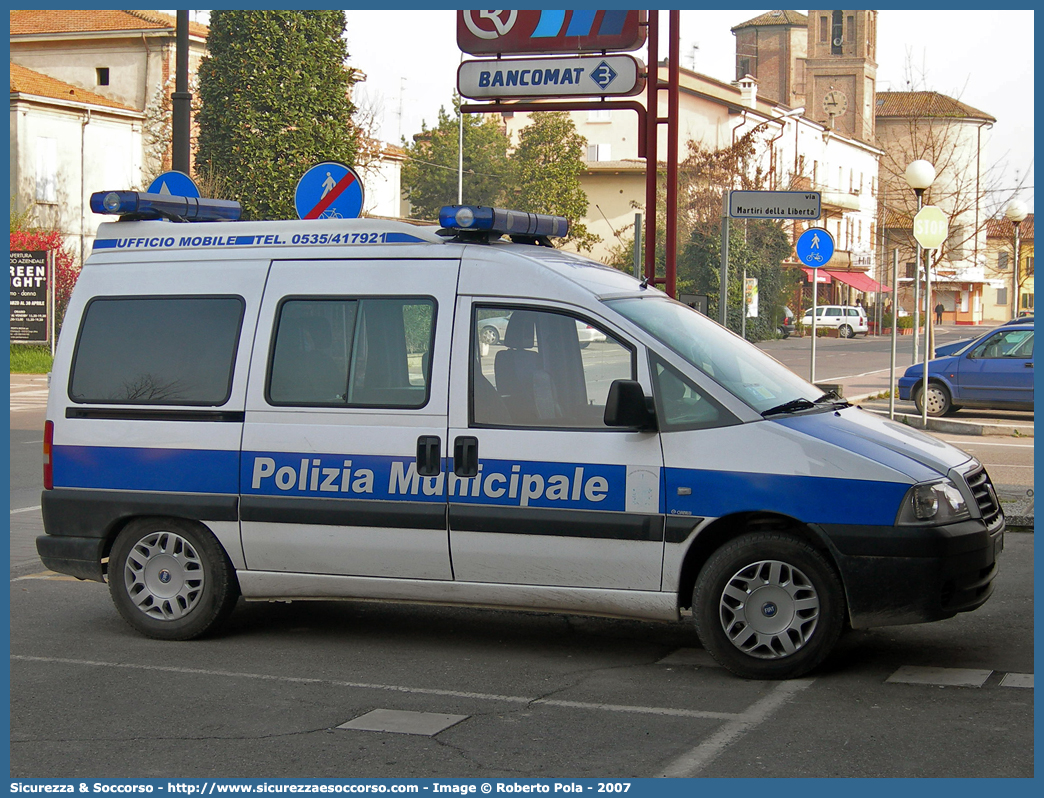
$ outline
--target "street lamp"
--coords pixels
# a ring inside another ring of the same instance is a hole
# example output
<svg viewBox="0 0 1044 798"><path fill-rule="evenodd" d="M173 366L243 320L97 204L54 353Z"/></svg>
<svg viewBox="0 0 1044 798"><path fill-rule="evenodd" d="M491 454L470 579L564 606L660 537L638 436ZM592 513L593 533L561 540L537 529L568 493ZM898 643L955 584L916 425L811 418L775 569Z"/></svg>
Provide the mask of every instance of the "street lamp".
<svg viewBox="0 0 1044 798"><path fill-rule="evenodd" d="M1012 200L1006 208L1005 215L1012 222L1014 229L1014 254L1012 303L1013 309L1012 318L1018 317L1019 305L1020 230L1020 223L1027 217L1028 213L1025 204L1018 200Z"/></svg>
<svg viewBox="0 0 1044 798"><path fill-rule="evenodd" d="M910 163L905 170L905 180L915 193L917 198L917 211L921 211L924 192L931 186L935 179L936 173L934 166L927 160L919 159ZM921 247L917 241L916 250L916 261L914 291L913 342L913 364L918 361L918 335L919 325L920 291Z"/></svg>

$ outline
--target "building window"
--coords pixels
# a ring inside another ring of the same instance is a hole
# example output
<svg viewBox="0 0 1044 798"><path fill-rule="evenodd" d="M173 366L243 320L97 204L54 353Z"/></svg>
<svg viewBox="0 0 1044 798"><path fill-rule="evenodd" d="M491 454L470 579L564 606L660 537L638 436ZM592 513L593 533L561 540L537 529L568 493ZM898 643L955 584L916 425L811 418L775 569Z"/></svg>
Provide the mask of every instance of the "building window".
<svg viewBox="0 0 1044 798"><path fill-rule="evenodd" d="M105 67L96 68L96 84L99 86L108 86L110 81L109 68Z"/></svg>
<svg viewBox="0 0 1044 798"><path fill-rule="evenodd" d="M611 160L611 146L606 142L601 144L590 144L587 148L587 162L607 161Z"/></svg>
<svg viewBox="0 0 1044 798"><path fill-rule="evenodd" d="M737 59L737 80L742 80L746 75L751 74L750 69L751 58L744 57Z"/></svg>
<svg viewBox="0 0 1044 798"><path fill-rule="evenodd" d="M36 201L43 203L57 203L57 139L42 137L36 137Z"/></svg>
<svg viewBox="0 0 1044 798"><path fill-rule="evenodd" d="M1024 267L1020 272L1026 276L1030 276L1034 274L1034 256L1027 256L1024 260Z"/></svg>
<svg viewBox="0 0 1044 798"><path fill-rule="evenodd" d="M998 253L997 269L1002 271L1009 270L1009 259L1008 254L1005 250Z"/></svg>
<svg viewBox="0 0 1044 798"><path fill-rule="evenodd" d="M1021 308L1024 310L1033 310L1034 306L1034 295L1031 293L1026 293L1021 295Z"/></svg>
<svg viewBox="0 0 1044 798"><path fill-rule="evenodd" d="M996 294L996 305L1002 306L1006 306L1008 304L1007 295L1008 290L1005 286L1004 288L998 288Z"/></svg>
<svg viewBox="0 0 1044 798"><path fill-rule="evenodd" d="M821 43L825 43L829 42L829 38L830 24L828 16L820 16L819 40Z"/></svg>
<svg viewBox="0 0 1044 798"><path fill-rule="evenodd" d="M611 122L611 111L608 109L597 109L589 111L587 121L590 123L604 123Z"/></svg>

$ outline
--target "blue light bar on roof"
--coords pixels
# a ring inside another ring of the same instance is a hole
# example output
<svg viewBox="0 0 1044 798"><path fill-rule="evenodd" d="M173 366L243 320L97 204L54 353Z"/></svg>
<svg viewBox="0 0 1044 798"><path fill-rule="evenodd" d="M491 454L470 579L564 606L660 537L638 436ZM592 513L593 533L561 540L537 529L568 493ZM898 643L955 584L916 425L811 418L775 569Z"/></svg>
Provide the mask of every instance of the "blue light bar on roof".
<svg viewBox="0 0 1044 798"><path fill-rule="evenodd" d="M236 221L242 216L239 202L131 191L108 191L92 193L90 203L91 208L94 213L120 216L133 215L142 218L172 218L190 221Z"/></svg>
<svg viewBox="0 0 1044 798"><path fill-rule="evenodd" d="M445 229L487 231L510 235L565 237L568 233L568 220L564 217L545 214L538 214L481 206L455 206L441 207L439 214L440 225Z"/></svg>

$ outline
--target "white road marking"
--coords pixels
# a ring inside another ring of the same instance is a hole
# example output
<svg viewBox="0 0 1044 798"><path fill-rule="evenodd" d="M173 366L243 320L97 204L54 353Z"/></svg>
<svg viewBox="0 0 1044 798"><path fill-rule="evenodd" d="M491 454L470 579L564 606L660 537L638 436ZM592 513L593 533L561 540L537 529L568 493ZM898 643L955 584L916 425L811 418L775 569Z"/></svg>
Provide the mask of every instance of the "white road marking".
<svg viewBox="0 0 1044 798"><path fill-rule="evenodd" d="M1000 443L975 439L971 440L965 439L954 440L940 439L947 443L955 445L959 444L962 446L987 446L1011 448L1024 448L1031 449L1035 447L1033 443L1022 444Z"/></svg>
<svg viewBox="0 0 1044 798"><path fill-rule="evenodd" d="M910 666L903 666L885 680L889 683L925 684L944 686L950 686L981 687L994 671L981 669Z"/></svg>
<svg viewBox="0 0 1044 798"><path fill-rule="evenodd" d="M172 673L300 684L317 684L345 688L387 691L412 694L512 703L532 706L538 705L587 710L734 721L745 718L753 711L757 710L758 704L744 714L679 709L666 707L652 707L576 702L542 698L478 693L440 689L310 678L170 666L146 665L62 658L11 655L11 661L73 665L91 667L118 668L148 672Z"/></svg>
<svg viewBox="0 0 1044 798"><path fill-rule="evenodd" d="M11 515L28 512L40 510L43 508L39 506L34 506L22 508L14 509L10 511Z"/></svg>
<svg viewBox="0 0 1044 798"><path fill-rule="evenodd" d="M808 688L815 679L797 679L780 683L764 698L757 702L742 714L725 723L719 730L691 751L677 758L668 764L661 775L668 778L685 778L695 776L742 736L760 725L801 690Z"/></svg>
<svg viewBox="0 0 1044 798"><path fill-rule="evenodd" d="M1034 674L1016 673L1007 673L1000 682L1000 686L1005 687L1027 688L1034 689Z"/></svg>

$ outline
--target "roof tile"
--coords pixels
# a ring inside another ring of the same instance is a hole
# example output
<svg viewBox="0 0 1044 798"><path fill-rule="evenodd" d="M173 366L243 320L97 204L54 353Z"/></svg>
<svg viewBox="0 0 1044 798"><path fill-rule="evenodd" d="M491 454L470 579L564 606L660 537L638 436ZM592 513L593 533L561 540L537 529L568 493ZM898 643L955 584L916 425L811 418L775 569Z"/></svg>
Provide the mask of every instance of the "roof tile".
<svg viewBox="0 0 1044 798"><path fill-rule="evenodd" d="M996 119L990 115L948 96L932 91L877 91L876 96L876 104L875 115L878 119L891 117L896 118L908 118L915 117L977 119L995 123Z"/></svg>
<svg viewBox="0 0 1044 798"><path fill-rule="evenodd" d="M136 109L101 95L74 86L12 62L10 66L10 88L12 94L17 93L21 94L88 104L131 111Z"/></svg>
<svg viewBox="0 0 1044 798"><path fill-rule="evenodd" d="M173 33L176 29L176 18L156 11L87 10L11 10L10 15L10 35L31 35L134 30L169 30ZM197 22L190 22L190 31L192 35L205 38L210 30Z"/></svg>
<svg viewBox="0 0 1044 798"><path fill-rule="evenodd" d="M777 25L784 25L807 26L808 22L808 16L798 11L776 10L767 12L735 26L730 30L735 31L744 28Z"/></svg>

